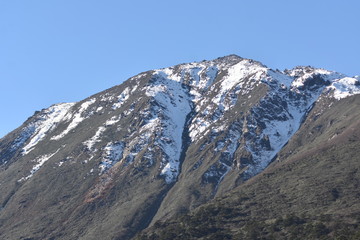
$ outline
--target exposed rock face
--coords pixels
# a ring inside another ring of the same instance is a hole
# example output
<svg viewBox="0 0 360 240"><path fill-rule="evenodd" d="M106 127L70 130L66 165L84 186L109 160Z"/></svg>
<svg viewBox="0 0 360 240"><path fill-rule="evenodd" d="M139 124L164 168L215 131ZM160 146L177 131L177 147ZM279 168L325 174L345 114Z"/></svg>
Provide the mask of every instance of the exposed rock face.
<svg viewBox="0 0 360 240"><path fill-rule="evenodd" d="M97 94L77 103L66 103L54 105L35 114L20 127L0 140L0 192L0 238L17 239L23 237L75 239L104 239L104 233L109 238L129 239L140 230L160 220L185 212L227 192L265 169L298 130L315 104L324 98L330 104L343 98L360 93L359 80L334 72L308 67L300 67L282 72L272 70L258 62L232 55L215 60L178 65L173 67L145 72L131 78L122 84Z"/></svg>

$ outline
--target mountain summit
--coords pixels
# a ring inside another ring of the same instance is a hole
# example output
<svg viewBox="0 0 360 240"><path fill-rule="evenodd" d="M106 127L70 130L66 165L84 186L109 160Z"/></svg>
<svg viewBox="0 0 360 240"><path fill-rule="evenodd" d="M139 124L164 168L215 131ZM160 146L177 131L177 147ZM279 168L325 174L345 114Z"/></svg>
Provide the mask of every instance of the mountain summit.
<svg viewBox="0 0 360 240"><path fill-rule="evenodd" d="M325 115L340 103L348 99L356 98L360 91L360 81L358 77L352 78L339 73L307 66L284 71L272 70L259 62L234 55L230 55L215 60L176 65L172 67L143 72L114 87L89 97L80 102L57 104L37 112L21 126L0 140L0 239L130 239L141 230L153 225L159 220L163 221L192 210L243 185L270 165L292 156L298 149L283 151L296 136L304 133L300 129L310 121ZM316 137L324 143L323 134ZM340 130L333 137L342 135Z"/></svg>

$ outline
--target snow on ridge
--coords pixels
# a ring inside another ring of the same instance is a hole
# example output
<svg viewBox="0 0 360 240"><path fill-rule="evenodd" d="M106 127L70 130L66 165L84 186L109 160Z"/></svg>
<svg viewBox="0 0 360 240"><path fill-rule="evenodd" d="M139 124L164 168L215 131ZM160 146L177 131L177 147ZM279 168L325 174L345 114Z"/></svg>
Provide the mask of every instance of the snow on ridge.
<svg viewBox="0 0 360 240"><path fill-rule="evenodd" d="M154 71L154 76L156 76L161 77L165 79L169 79L174 81L179 82L181 81L181 75L179 73L175 73L173 67L169 67L171 68L167 68L159 69Z"/></svg>
<svg viewBox="0 0 360 240"><path fill-rule="evenodd" d="M265 168L271 160L300 127L302 119L307 112L309 107L318 99L322 91L326 87L325 82L329 81L333 84L330 87L336 88L335 97L342 97L357 93L360 89L354 85L359 84L355 81L341 80L336 79L345 78L343 74L322 69L318 69L309 67L299 67L289 72L274 71L261 64L246 59L238 62L230 66L227 70L227 74L217 86L213 86L211 90L217 90L216 96L212 99L212 103L218 107L220 118L235 102L229 103L229 93L238 95L240 91L233 91L236 85L240 89L247 88L243 93L247 91L249 93L257 83L263 82L273 86L269 90L269 95L275 94L282 98L281 91L287 89L286 93L293 92L300 95L301 102L290 102L291 98L286 100L289 104L286 115L288 120L284 121L278 120L271 123L267 123L267 128L263 132L262 137L268 136L271 143L272 149L259 152L252 151L255 161L258 165L251 171L258 172ZM207 84L199 84L204 78L204 71L210 67L208 62L203 66L199 63L182 65L175 70L171 68L159 70L156 73L163 78L172 80L178 82L183 82L185 74L189 75L194 79L190 83L190 94L193 96L192 101L195 105L196 114L189 127L189 135L192 141L195 141L201 133L206 133L212 123L207 120L209 111L217 111L204 97L197 87L203 87ZM324 83L315 88L307 89L301 88L307 80L316 76L320 76ZM148 96L155 96L160 93L169 94L168 87L165 84L153 86L151 91L148 92ZM208 104L207 110L200 113L201 109L199 105ZM217 66L216 74L222 68ZM228 149L229 153L233 152L234 148ZM247 82L248 78L252 81ZM217 120L212 119L213 122Z"/></svg>
<svg viewBox="0 0 360 240"><path fill-rule="evenodd" d="M348 97L353 95L360 94L360 80L355 78L346 77L344 78L333 80L331 85L326 88L330 90L330 89L334 90L333 95L334 98L338 100Z"/></svg>
<svg viewBox="0 0 360 240"><path fill-rule="evenodd" d="M296 74L302 75L295 79L292 84L293 87L298 88L304 86L304 81L315 76L319 75L325 82L330 82L330 86L326 87L327 90L333 90L333 97L338 100L357 94L360 94L360 88L359 75L352 78L340 73L323 69L306 67L302 68L301 67L297 67L288 75L292 76L296 76Z"/></svg>
<svg viewBox="0 0 360 240"><path fill-rule="evenodd" d="M274 119L265 123L266 127L258 137L256 141L269 141L271 148L270 150L265 144L264 147L253 147L255 143L247 141L244 147L252 154L255 165L250 167L247 171L250 175L255 175L264 169L289 140L299 129L303 118L307 113L309 109L319 98L321 94L326 87L327 82L332 83L328 88L334 89L334 97L339 99L351 95L360 93L360 83L357 78L344 78L345 75L336 72L328 71L323 69L307 68L306 69L298 68L293 73L276 71L272 70L260 65L252 65L247 69L243 66L243 62L233 65L228 71L228 78L222 81L219 93L216 95L214 103L221 107L224 101L226 91L233 88L237 84L242 87L242 79L246 78L246 73L256 80L260 80L270 86L268 96L277 96L281 99L285 100L287 104L284 114L284 119L279 118L279 120ZM201 115L194 118L190 127L190 136L193 141L211 125ZM315 77L318 76L324 81L324 85L319 85L315 88L306 89L300 89L307 80ZM231 154L237 149L235 145L224 151L223 147L225 142L219 142L216 149ZM299 97L295 102L290 92L296 93ZM223 178L227 172L225 171L222 176ZM287 91L282 90L287 89Z"/></svg>
<svg viewBox="0 0 360 240"><path fill-rule="evenodd" d="M51 140L58 140L62 138L66 135L72 130L78 126L84 119L81 115L84 112L88 109L88 107L94 103L95 103L96 99L94 98L82 103L80 107L75 114L72 115L72 117L71 119L71 115L67 114L67 115L65 118L68 120L73 119L72 120L66 129L61 133L59 135L55 136L52 137Z"/></svg>
<svg viewBox="0 0 360 240"><path fill-rule="evenodd" d="M43 140L48 132L54 129L54 128L59 122L63 120L64 117L75 103L62 103L60 104L56 104L45 110L44 114L42 115L42 119L36 121L31 124L30 129L31 127L33 132L31 135L31 139L29 143L21 150L23 150L22 154L25 155L32 151L37 144L42 140Z"/></svg>
<svg viewBox="0 0 360 240"><path fill-rule="evenodd" d="M162 77L162 78L170 80L177 82L184 82L188 77L192 80L189 84L192 88L205 89L211 85L215 78L218 71L218 66L204 63L191 63L182 65L177 69L173 67L155 70L154 72L154 76Z"/></svg>
<svg viewBox="0 0 360 240"><path fill-rule="evenodd" d="M241 61L228 69L228 74L223 80L221 84L221 92L224 92L231 89L232 88L237 84L242 83L245 78L249 76L254 75L255 76L251 77L257 80L260 80L262 75L266 72L267 68L265 67L254 64L247 61Z"/></svg>
<svg viewBox="0 0 360 240"><path fill-rule="evenodd" d="M161 77L165 78L170 79L177 82L183 82L187 75L191 77L193 80L189 85L196 88L205 90L212 84L216 77L219 72L233 68L236 65L241 65L246 66L249 68L267 68L260 63L253 60L249 59L242 58L236 55L230 55L216 59L207 61L195 62L177 65L172 67L158 69L154 70L155 75L163 76Z"/></svg>
<svg viewBox="0 0 360 240"><path fill-rule="evenodd" d="M319 75L325 81L333 81L333 80L345 77L345 75L337 72L331 71L325 69L309 67L310 66L306 67L297 67L291 70L286 71L286 75L287 74L295 79L294 80L291 85L293 87L298 88L304 86L304 82L308 79L312 78L315 76Z"/></svg>
<svg viewBox="0 0 360 240"><path fill-rule="evenodd" d="M235 55L231 55L225 57L209 61L196 62L178 65L173 67L165 68L154 70L154 76L158 76L163 78L172 80L176 82L184 82L189 76L192 81L189 84L192 88L194 95L198 94L197 90L206 90L214 81L218 73L224 70L228 70L228 75L223 80L221 86L222 92L228 91L235 86L233 85L239 84L246 77L252 75L254 79L260 79L260 77L268 68L260 63L249 59L244 59ZM229 58L229 61L225 60Z"/></svg>
<svg viewBox="0 0 360 240"><path fill-rule="evenodd" d="M298 67L290 71L289 75L292 76L301 75L293 81L292 86L297 87L301 87L304 85L304 81L317 75L320 75L323 80L330 82L330 86L326 87L327 90L333 90L333 97L338 100L360 93L360 88L359 75L352 78L340 73L323 69L318 68L306 67Z"/></svg>
<svg viewBox="0 0 360 240"><path fill-rule="evenodd" d="M221 82L219 89L214 102L219 107L223 106L222 111L218 111L222 115L226 109L223 105L225 101L227 92L235 86L242 88L249 88L248 92L251 92L254 81L264 83L269 86L267 96L264 100L264 105L260 102L259 104L252 107L253 114L249 115L254 119L248 123L244 122L244 126L251 130L246 132L251 135L245 142L243 148L251 154L254 165L250 164L246 172L252 176L258 173L264 169L289 140L299 129L304 116L306 115L309 109L320 96L326 84L316 86L309 89L297 89L301 84L297 85L295 79L302 83L318 75L325 81L332 81L342 75L337 73L324 70L313 69L306 74L300 75L290 74L286 72L275 71L260 65L252 65L247 69L243 62L239 62L233 66L228 72L228 76ZM218 183L222 180L228 172L226 158L232 156L239 147L239 141L246 129L238 132L236 128L230 129L225 138L217 142L215 150L224 154L218 164L223 167L214 166L207 172L210 177L218 177ZM214 128L214 124L218 122L213 119L209 120L205 117L209 104L204 111L198 113L194 118L190 127L190 136L193 142L200 137L199 133L206 133L207 129ZM243 83L243 79L252 79L252 82ZM269 117L267 121L263 122L263 117ZM276 109L269 108L272 103ZM234 92L237 97L239 93ZM303 74L303 70L298 69ZM283 112L279 115L279 110ZM255 119L259 117L262 119Z"/></svg>
<svg viewBox="0 0 360 240"><path fill-rule="evenodd" d="M244 59L231 66L227 70L227 75L223 77L217 85L212 85L212 90L216 92L215 97L209 98L205 98L199 93L193 90L190 93L195 96L193 102L196 104L195 109L198 114L196 116L192 121L190 127L190 132L189 134L192 141L196 141L197 137L201 134L206 132L211 125L221 119L225 112L232 108L237 103L237 97L240 93L247 94L263 80L264 80L268 72L268 68L251 60ZM204 111L200 112L202 104L209 104ZM209 115L212 115L210 122L208 114ZM212 76L215 78L216 74Z"/></svg>
<svg viewBox="0 0 360 240"><path fill-rule="evenodd" d="M228 104L224 104L225 95L229 93L229 91L235 87L239 89L246 88L245 91L248 92L252 90L252 88L262 80L267 72L267 68L259 64L255 64L251 61L240 61L240 62L232 66L228 70L228 74L223 79L219 87L219 91L212 101L217 105L224 108L225 111L228 110L230 106ZM250 82L246 87L245 85L245 80L250 77L255 81Z"/></svg>

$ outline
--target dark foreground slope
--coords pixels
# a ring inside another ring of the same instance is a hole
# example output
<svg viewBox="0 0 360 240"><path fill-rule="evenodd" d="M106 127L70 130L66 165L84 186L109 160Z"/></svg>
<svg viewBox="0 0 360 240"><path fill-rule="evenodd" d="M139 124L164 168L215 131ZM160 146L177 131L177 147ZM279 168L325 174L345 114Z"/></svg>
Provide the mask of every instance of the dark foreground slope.
<svg viewBox="0 0 360 240"><path fill-rule="evenodd" d="M139 235L135 239L355 239L360 239L360 96L354 96L337 102L329 108L325 99L320 99L299 131L279 154L278 159L274 162L264 171L222 198L213 201L181 217L164 222L159 221L151 228Z"/></svg>

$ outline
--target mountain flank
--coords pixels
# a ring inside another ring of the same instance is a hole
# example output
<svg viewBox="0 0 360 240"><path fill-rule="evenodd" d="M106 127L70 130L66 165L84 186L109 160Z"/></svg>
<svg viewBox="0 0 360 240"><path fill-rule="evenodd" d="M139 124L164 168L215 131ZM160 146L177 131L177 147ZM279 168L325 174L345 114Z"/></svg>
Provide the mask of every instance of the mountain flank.
<svg viewBox="0 0 360 240"><path fill-rule="evenodd" d="M37 112L22 125L0 140L0 238L7 239L280 239L357 239L359 232L359 139L359 105L360 77L349 77L341 73L305 66L283 71L273 70L259 62L234 55L230 55L214 60L183 64L141 73L116 86L76 103L59 103Z"/></svg>

